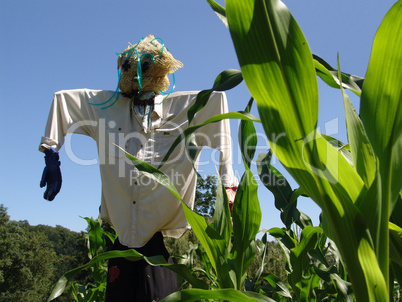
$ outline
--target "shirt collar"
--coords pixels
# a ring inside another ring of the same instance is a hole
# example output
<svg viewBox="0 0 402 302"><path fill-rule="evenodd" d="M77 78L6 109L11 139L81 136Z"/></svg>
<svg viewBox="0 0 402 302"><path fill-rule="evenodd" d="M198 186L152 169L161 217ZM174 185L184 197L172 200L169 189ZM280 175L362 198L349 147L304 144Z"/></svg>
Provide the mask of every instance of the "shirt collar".
<svg viewBox="0 0 402 302"><path fill-rule="evenodd" d="M161 95L156 95L155 98L152 112L147 112L145 111L150 109L144 108L143 107L144 112L138 111L135 107L134 103L132 103L132 109L135 117L138 122L142 127L145 133L147 133L152 130L150 129L155 129L160 127L163 116L163 101L165 97Z"/></svg>
<svg viewBox="0 0 402 302"><path fill-rule="evenodd" d="M165 97L162 95L157 95L155 98L154 108L154 112L161 118L163 117L163 101Z"/></svg>

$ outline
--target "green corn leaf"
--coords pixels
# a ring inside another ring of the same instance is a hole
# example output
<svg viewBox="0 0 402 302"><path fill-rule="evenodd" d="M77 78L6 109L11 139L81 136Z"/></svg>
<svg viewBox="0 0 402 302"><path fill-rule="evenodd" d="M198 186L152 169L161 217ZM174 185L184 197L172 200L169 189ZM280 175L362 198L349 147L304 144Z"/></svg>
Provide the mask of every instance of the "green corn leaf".
<svg viewBox="0 0 402 302"><path fill-rule="evenodd" d="M226 0L226 10L229 27L241 68L243 77L249 90L256 101L263 126L269 140L272 151L309 196L321 207L326 220L325 231L331 233L332 238L336 243L347 265L357 299L363 301L370 301L388 299L387 284L379 268L366 222L355 203L366 195L366 189L361 178L340 153L327 142L316 129L318 110L318 92L315 68L311 53L306 40L296 22L284 4L278 0L259 1L247 0L240 1ZM377 273L376 278L367 271Z"/></svg>
<svg viewBox="0 0 402 302"><path fill-rule="evenodd" d="M336 291L337 289L338 296L340 299L340 301L350 302L354 302L355 301L351 283L342 279L338 274L331 274L330 276L331 280L335 285Z"/></svg>
<svg viewBox="0 0 402 302"><path fill-rule="evenodd" d="M307 252L311 249L312 249L317 245L318 241L318 234L322 234L323 230L319 227L307 226L308 227L304 228L301 234L300 242L299 243L296 247L292 249L293 254L294 253L295 257L299 257L302 255L307 255Z"/></svg>
<svg viewBox="0 0 402 302"><path fill-rule="evenodd" d="M306 226L303 230L301 234L300 242L294 248L290 250L290 260L292 264L292 271L289 275L288 280L293 289L299 297L304 296L310 297L310 289L311 283L307 283L307 288L303 284L303 272L306 271L310 264L310 261L308 255L309 250L314 249L318 242L318 235L322 233L322 229L319 227Z"/></svg>
<svg viewBox="0 0 402 302"><path fill-rule="evenodd" d="M268 282L269 285L268 290L274 292L283 297L288 298L292 298L292 296L290 292L285 283L281 281L278 277L272 274L269 274L263 278L264 280Z"/></svg>
<svg viewBox="0 0 402 302"><path fill-rule="evenodd" d="M353 164L357 172L364 182L367 188L369 188L374 180L376 172L376 163L374 153L363 125L360 119L343 87L341 87L342 95L344 103L346 122L349 141ZM337 75L341 78L340 70ZM339 67L339 56L338 59L338 71Z"/></svg>
<svg viewBox="0 0 402 302"><path fill-rule="evenodd" d="M338 71L331 67L325 60L318 56L313 54L314 64L316 71L317 75L328 85L334 88L340 88L338 76ZM342 87L349 89L359 96L360 96L364 78L346 73L342 73ZM228 26L226 15L226 11L224 7L212 0L207 0L213 10L217 15L219 19L223 22L226 27Z"/></svg>
<svg viewBox="0 0 402 302"><path fill-rule="evenodd" d="M243 80L242 76L241 71L234 69L229 69L220 73L216 78L214 82L213 86L211 90L216 91L224 91L229 90L235 87L240 84Z"/></svg>
<svg viewBox="0 0 402 302"><path fill-rule="evenodd" d="M361 96L361 89L365 78L344 73L341 73L340 78L338 74L339 67L337 71L333 68L325 61L317 55L313 55L314 63L317 75L328 85L334 88L338 88L342 87L353 91L356 95ZM338 85L342 80L342 86Z"/></svg>
<svg viewBox="0 0 402 302"><path fill-rule="evenodd" d="M368 138L363 124L344 89L341 87L342 96L344 104L347 129L351 158L352 158L353 166L362 179L368 191L365 198L360 199L357 205L365 217L378 253L379 248L378 244L380 239L379 237L381 233L377 231L380 224L381 216L381 199L377 197L378 195L378 183L373 184L376 176L378 182L378 176L376 164L376 159L372 147ZM338 59L338 69L340 71L339 62L339 56ZM338 71L339 79L341 76L339 71Z"/></svg>
<svg viewBox="0 0 402 302"><path fill-rule="evenodd" d="M402 55L401 51L402 43L402 36L399 34L402 29L402 19L398 17L402 14L402 1L398 1L387 14L379 28L375 38L368 68L362 94L360 113L369 138L379 162L379 166L383 177L384 188L391 188L391 192L390 201L394 204L401 188L402 162L402 113L401 109L402 103L402 70L400 67L402 63Z"/></svg>
<svg viewBox="0 0 402 302"><path fill-rule="evenodd" d="M402 162L402 71L400 67L402 63L402 37L400 33L402 29L402 1L397 1L385 16L376 34L361 96L360 115L377 159L380 178L379 198L381 206L379 210L380 221L377 247L378 245L379 252L377 256L380 262L381 270L388 281L388 249L389 243L388 224L389 216L395 205L401 188Z"/></svg>
<svg viewBox="0 0 402 302"><path fill-rule="evenodd" d="M208 103L208 102L211 95L213 91L214 90L211 89L207 90L203 90L198 93L196 99L195 103L188 109L187 113L187 117L190 125L196 113L206 106L205 105Z"/></svg>
<svg viewBox="0 0 402 302"><path fill-rule="evenodd" d="M389 224L390 240L390 258L394 263L394 270L398 270L400 274L400 279L399 283L402 284L402 242L402 214L401 216L402 210L402 191L398 196L397 201L393 210L390 220ZM398 272L393 272L396 274Z"/></svg>
<svg viewBox="0 0 402 302"><path fill-rule="evenodd" d="M202 148L197 145L195 134L194 136L194 133L191 133L187 136L185 136L185 150L189 159L193 166L193 168L197 174L197 178L198 177L202 178L202 176L200 175L195 167L195 160L201 149ZM181 137L183 136L179 136L179 138Z"/></svg>
<svg viewBox="0 0 402 302"><path fill-rule="evenodd" d="M269 234L274 237L285 254L286 260L287 270L289 274L292 270L292 265L290 257L290 250L296 246L297 242L297 240L290 234L293 234L292 231L284 229L285 228L270 228L272 229L268 230Z"/></svg>
<svg viewBox="0 0 402 302"><path fill-rule="evenodd" d="M242 156L245 163L250 167L252 159L254 158L257 142L257 137L254 125L252 121L245 120L241 120L239 131L239 143ZM250 113L251 108L254 100L251 98L244 111L245 112Z"/></svg>
<svg viewBox="0 0 402 302"><path fill-rule="evenodd" d="M207 235L212 235L210 239L211 240L220 245L219 250L218 259L216 259L216 273L218 277L218 281L223 288L234 288L234 281L229 273L228 259L232 232L232 226L231 215L229 207L229 203L225 188L218 173L218 177L217 188L216 203L213 223L206 228ZM210 228L215 233L209 233Z"/></svg>
<svg viewBox="0 0 402 302"><path fill-rule="evenodd" d="M288 250L293 249L296 245L297 241L291 236L290 237L288 233L289 231L288 230L281 228L276 228L276 227L269 230L268 229L269 234L278 240L282 240L281 241Z"/></svg>
<svg viewBox="0 0 402 302"><path fill-rule="evenodd" d="M326 256L328 254L324 255L322 249L317 248L314 250L310 250L309 253L314 259L312 265L316 274L327 283L334 283L336 291L333 293L338 293L338 297L342 301L354 302L354 297L351 285L351 283L342 279L338 271L339 269L336 264L331 266L329 265ZM326 236L322 236L322 239L326 239Z"/></svg>
<svg viewBox="0 0 402 302"><path fill-rule="evenodd" d="M255 285L260 279L265 267L265 260L268 250L267 238L267 234L266 231L260 241L256 241L256 245L259 255L261 255L261 262L260 266L257 271L253 277L252 283L253 285L251 290L255 292Z"/></svg>
<svg viewBox="0 0 402 302"><path fill-rule="evenodd" d="M328 177L338 177L338 162L344 165L344 160L338 160L339 154L335 155L315 130L318 112L318 103L317 86L313 64L307 44L296 24L285 10L280 10L281 15L272 17L275 21L285 19L287 25L292 25L290 29L275 28L279 32L273 34L270 29L264 30L266 20L261 20L262 26L258 27L254 18L252 31L243 32L242 23L255 12L255 14L261 14L261 19L266 19L266 11L275 12L274 8L267 10L262 2L258 2L261 7L254 8L249 2L234 2L238 13L235 17L235 25L230 27L246 83L257 102L260 114L263 118L263 125L269 139L273 151L288 170L293 168L295 173L290 172L297 180L302 179L316 178L314 174L319 174L318 168L327 173ZM360 194L359 179L355 173L343 173L342 178L342 185L350 186L355 199ZM279 43L274 39L278 36L286 41L287 30L296 30L291 36L301 36L296 46L291 45L286 50L281 50L286 42ZM316 195L322 190L310 181L303 181L305 186ZM260 40L262 36L273 39ZM320 198L314 198L314 194L310 194L318 203ZM300 68L300 75L293 72ZM292 63L299 64L294 67L290 68ZM266 51L272 47L273 51ZM321 145L317 149L314 145ZM346 172L353 172L351 168ZM357 184L352 185L356 180ZM320 153L316 154L320 148ZM239 30L236 26L240 26Z"/></svg>
<svg viewBox="0 0 402 302"><path fill-rule="evenodd" d="M401 216L402 210L402 190L398 195L396 203L392 212L390 219L390 221L399 226L402 227L402 214Z"/></svg>
<svg viewBox="0 0 402 302"><path fill-rule="evenodd" d="M149 178L165 186L178 200L182 201L182 199L176 188L169 178L168 176L167 176L161 171L147 163L143 161L138 159L125 151L121 146L115 145L118 148L126 154L126 155L133 163L139 171Z"/></svg>
<svg viewBox="0 0 402 302"><path fill-rule="evenodd" d="M200 111L206 105L209 100L209 98L213 91L224 91L229 90L241 83L243 79L240 71L234 69L230 69L222 72L217 76L214 82L212 89L204 90L199 92L196 99L195 103L188 109L187 115L190 126L194 116L198 111Z"/></svg>
<svg viewBox="0 0 402 302"><path fill-rule="evenodd" d="M399 287L402 283L402 266L397 264L398 263L392 262L391 263L392 270L395 276L395 278L399 284Z"/></svg>
<svg viewBox="0 0 402 302"><path fill-rule="evenodd" d="M207 290L197 289L187 289L172 294L160 301L163 302L182 302L201 301L210 299L214 301L218 301L219 300L223 301L240 302L272 302L276 301L257 293L251 292L241 292L240 290L230 289Z"/></svg>
<svg viewBox="0 0 402 302"><path fill-rule="evenodd" d="M227 21L225 8L224 8L219 4L216 2L212 0L207 0L207 1L218 17L224 24L227 28L228 26L228 25Z"/></svg>
<svg viewBox="0 0 402 302"><path fill-rule="evenodd" d="M246 170L241 180L237 190L232 212L233 222L233 228L234 238L233 247L231 253L233 261L233 265L237 278L236 289L240 289L247 276L247 269L251 263L255 255L255 238L258 232L261 221L261 212L258 200L257 191L258 187L255 179L252 173L246 164Z"/></svg>
<svg viewBox="0 0 402 302"><path fill-rule="evenodd" d="M402 210L402 191L398 196L397 201L393 210L390 220L389 224L390 240L390 258L393 262L392 266L395 274L398 280L399 284L402 284L402 241L402 214L401 216Z"/></svg>
<svg viewBox="0 0 402 302"><path fill-rule="evenodd" d="M87 217L85 218L84 218L87 222L89 230L88 235L88 239L87 243L88 249L88 258L91 259L96 256L102 247L104 247L104 240L103 231L99 222Z"/></svg>
<svg viewBox="0 0 402 302"><path fill-rule="evenodd" d="M350 150L350 146L345 144L342 142L330 136L323 134L321 134L323 138L327 140L331 145L339 151L348 162L350 165L354 165L353 164L352 156Z"/></svg>
<svg viewBox="0 0 402 302"><path fill-rule="evenodd" d="M216 196L215 209L213 223L210 225L219 235L227 244L227 252L229 252L232 230L231 213L230 214L229 201L226 192L225 188L219 176L219 172L217 171L218 176L217 183L217 189Z"/></svg>
<svg viewBox="0 0 402 302"><path fill-rule="evenodd" d="M203 123L198 125L194 125L189 127L185 130L183 132L180 136L176 138L172 145L163 159L161 164L159 165L158 169L160 169L166 161L167 161L174 150L182 141L184 139L188 137L198 129L210 123L218 122L224 119L238 119L251 121L256 122L260 122L260 119L246 112L231 112L228 113L216 115L210 118ZM191 157L190 153L190 158L193 162L195 157Z"/></svg>
<svg viewBox="0 0 402 302"><path fill-rule="evenodd" d="M117 237L117 234L113 234L109 232L105 231L103 231L104 235L107 236L112 243L112 245L115 241Z"/></svg>
<svg viewBox="0 0 402 302"><path fill-rule="evenodd" d="M311 218L306 214L300 211L299 210L300 215L299 218L296 222L297 225L302 229L303 229L307 226L313 226L313 224ZM297 192L297 190L293 191L296 192Z"/></svg>
<svg viewBox="0 0 402 302"><path fill-rule="evenodd" d="M399 265L402 266L402 228L391 222L389 222L390 242L390 259Z"/></svg>
<svg viewBox="0 0 402 302"><path fill-rule="evenodd" d="M298 285L301 286L296 288L300 288L299 296L300 301L318 302L319 300L315 297L316 295L314 291L314 290L319 288L321 280L318 276L319 275L311 275L311 276L301 279L301 280Z"/></svg>
<svg viewBox="0 0 402 302"><path fill-rule="evenodd" d="M270 162L272 158L272 153L270 150L267 154L263 153L260 153L257 159L257 171L260 178L265 187L273 193L275 200L275 206L281 213L280 218L287 228L290 228L291 224L299 219L300 214L296 207L296 200L292 203L290 203L292 195L293 195L293 191L286 179L282 175L282 174L271 165Z"/></svg>
<svg viewBox="0 0 402 302"><path fill-rule="evenodd" d="M376 255L373 251L372 243L364 238L359 242L358 250L357 248L358 258L362 262L364 261L363 265L361 266L363 270L366 282L370 284L376 285L381 288L373 287L367 287L367 301L388 301L388 292L386 288L382 288L386 282L385 278L382 275L380 268L376 265L378 260ZM358 291L355 285L353 280L352 285L354 289L356 296ZM350 270L347 271L351 274Z"/></svg>
<svg viewBox="0 0 402 302"><path fill-rule="evenodd" d="M308 252L311 257L313 258L312 260L312 264L314 268L314 270L320 277L322 279L327 282L330 282L330 275L336 273L337 273L337 268L334 266L330 266L328 263L327 259L324 254L323 250L317 247L317 248L313 249Z"/></svg>

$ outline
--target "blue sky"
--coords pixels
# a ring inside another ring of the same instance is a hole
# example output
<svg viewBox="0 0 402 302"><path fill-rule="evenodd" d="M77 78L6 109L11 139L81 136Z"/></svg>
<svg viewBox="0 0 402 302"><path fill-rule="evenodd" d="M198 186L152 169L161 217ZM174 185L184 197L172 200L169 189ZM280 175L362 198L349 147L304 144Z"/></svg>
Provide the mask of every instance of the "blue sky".
<svg viewBox="0 0 402 302"><path fill-rule="evenodd" d="M150 33L161 38L175 57L184 63L184 67L176 73L176 91L210 89L216 76L225 69L239 69L235 53L228 30L213 12L205 0L140 1L106 0L59 0L17 1L5 0L0 2L0 36L3 45L0 49L0 70L1 100L0 121L3 139L1 143L0 202L6 206L12 220L28 220L30 224L61 225L75 231L85 230L86 222L81 217L97 217L100 200L101 185L98 165L81 166L71 161L62 148L60 155L62 164L63 186L55 201L49 202L42 198L44 190L38 187L44 165L43 155L36 150L43 133L54 92L64 89L83 88L115 90L117 84L116 53ZM358 1L311 1L289 0L285 2L301 27L313 52L335 66L338 52L342 70L349 73L364 76L369 60L372 42L376 31L383 17L395 1ZM321 131L346 141L341 94L339 90L330 89L319 81L320 97L320 113L319 124ZM282 226L270 192L262 187L258 190L263 217L261 227L267 228ZM71 139L75 155L84 159L96 159L96 145L90 138L74 134ZM239 87L227 93L230 111L243 110L250 98L246 86L243 82ZM230 121L234 140L234 168L240 173L244 172L239 157L237 139L238 121ZM318 223L319 210L310 199L299 199L299 207ZM261 135L259 151L264 152L266 147L265 141ZM358 99L349 93L355 106L358 107ZM212 166L205 169L205 173L214 174ZM279 163L275 163L276 167L284 172ZM208 157L208 149L202 155ZM298 186L292 181L293 189Z"/></svg>

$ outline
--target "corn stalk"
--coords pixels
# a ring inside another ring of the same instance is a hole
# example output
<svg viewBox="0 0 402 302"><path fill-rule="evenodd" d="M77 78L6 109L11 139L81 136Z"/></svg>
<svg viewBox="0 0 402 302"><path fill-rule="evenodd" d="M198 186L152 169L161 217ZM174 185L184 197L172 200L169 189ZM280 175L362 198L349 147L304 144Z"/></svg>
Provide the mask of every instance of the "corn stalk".
<svg viewBox="0 0 402 302"><path fill-rule="evenodd" d="M242 75L252 96L256 101L263 126L270 143L272 151L305 192L322 208L324 232L336 243L346 264L357 301L390 301L389 261L389 218L396 204L401 187L402 121L401 107L402 89L402 56L401 52L402 38L399 33L402 28L402 1L398 1L386 15L375 37L371 58L361 93L360 117L355 111L347 97L343 92L350 148L353 161L353 165L316 130L318 115L318 93L315 63L307 42L296 21L283 3L278 0L226 0L226 17L241 68Z"/></svg>

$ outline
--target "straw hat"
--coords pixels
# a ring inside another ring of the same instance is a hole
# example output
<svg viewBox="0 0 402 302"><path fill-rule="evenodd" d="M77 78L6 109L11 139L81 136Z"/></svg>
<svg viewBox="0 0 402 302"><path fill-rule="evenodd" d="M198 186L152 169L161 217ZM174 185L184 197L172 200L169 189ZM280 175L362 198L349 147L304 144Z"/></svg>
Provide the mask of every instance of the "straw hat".
<svg viewBox="0 0 402 302"><path fill-rule="evenodd" d="M166 91L170 83L167 75L184 66L181 62L173 58L173 57L163 44L159 43L160 39L155 39L154 35L149 35L138 43L127 48L118 57L118 67L121 71L119 86L122 93L130 96L134 91L141 92L153 91L157 94L161 92Z"/></svg>

